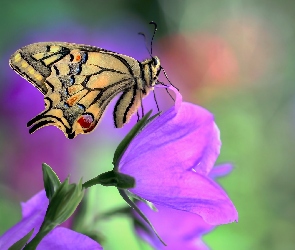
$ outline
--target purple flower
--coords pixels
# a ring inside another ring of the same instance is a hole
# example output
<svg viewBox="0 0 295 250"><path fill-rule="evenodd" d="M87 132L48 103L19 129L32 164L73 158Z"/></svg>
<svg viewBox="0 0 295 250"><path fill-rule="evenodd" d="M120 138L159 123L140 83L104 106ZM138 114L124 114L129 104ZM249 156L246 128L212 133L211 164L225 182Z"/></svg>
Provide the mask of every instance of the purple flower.
<svg viewBox="0 0 295 250"><path fill-rule="evenodd" d="M203 108L189 103L183 102L180 94L176 90L176 101L175 106L170 109L149 124L132 140L121 159L118 170L122 173L134 177L136 182L135 187L129 190L131 192L157 205L161 205L166 207L194 213L202 217L206 223L214 225L229 223L238 220L238 215L236 209L224 190L213 180L208 176L212 169L220 151L221 144L219 136L219 131L214 121L213 115Z"/></svg>
<svg viewBox="0 0 295 250"><path fill-rule="evenodd" d="M147 206L141 202L137 205L141 210L149 219L159 234L167 245L168 246L164 246L155 235L150 231L145 230L137 224L135 226L136 231L139 236L146 241L156 249L171 250L175 249L198 250L206 250L210 248L203 242L202 237L205 234L214 229L214 226L208 224L199 216L195 214L187 212L169 208L162 206L157 206L158 212L153 211ZM208 176L212 179L219 176L226 175L233 167L229 164L224 164L213 168ZM149 229L148 225L139 217L137 213L133 213L135 217L145 224L147 229Z"/></svg>
<svg viewBox="0 0 295 250"><path fill-rule="evenodd" d="M33 234L31 238L35 236L39 230L44 218L48 205L48 200L44 190L34 196L29 200L25 203L22 203L22 220L3 234L0 238L0 249L8 249L10 246L23 237L28 233L34 228ZM86 236L66 228L61 227L57 227L48 234L40 243L37 248L38 249L46 250L53 249L91 249L96 250L103 249L97 242Z"/></svg>

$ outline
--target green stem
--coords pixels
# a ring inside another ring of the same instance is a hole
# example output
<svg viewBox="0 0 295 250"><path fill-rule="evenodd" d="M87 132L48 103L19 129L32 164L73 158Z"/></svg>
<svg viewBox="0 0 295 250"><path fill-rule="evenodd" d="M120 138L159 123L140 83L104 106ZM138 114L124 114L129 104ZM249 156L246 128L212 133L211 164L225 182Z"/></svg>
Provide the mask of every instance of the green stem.
<svg viewBox="0 0 295 250"><path fill-rule="evenodd" d="M48 231L39 231L36 235L23 249L24 250L34 250L36 249L38 245L41 241L51 230L46 230Z"/></svg>
<svg viewBox="0 0 295 250"><path fill-rule="evenodd" d="M135 185L135 179L132 177L118 172L113 170L106 172L101 174L94 178L88 181L87 181L83 184L82 185L83 188L88 188L94 185L101 184L99 185L108 186L114 186L120 188L126 189L129 188L133 188Z"/></svg>
<svg viewBox="0 0 295 250"><path fill-rule="evenodd" d="M82 188L83 188L85 189L95 185L100 184L99 181L99 176L98 176L94 178L90 180L89 180L82 184Z"/></svg>

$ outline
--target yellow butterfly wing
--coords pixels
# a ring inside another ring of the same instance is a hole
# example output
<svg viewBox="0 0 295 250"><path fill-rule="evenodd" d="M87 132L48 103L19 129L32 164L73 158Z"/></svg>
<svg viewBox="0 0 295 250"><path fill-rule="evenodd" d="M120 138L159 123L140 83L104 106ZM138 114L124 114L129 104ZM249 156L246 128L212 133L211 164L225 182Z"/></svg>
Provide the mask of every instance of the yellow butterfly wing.
<svg viewBox="0 0 295 250"><path fill-rule="evenodd" d="M115 127L121 127L127 122L140 105L142 97L147 95L151 88L151 77L159 72L151 72L151 60L141 63L130 57L95 47L68 43L54 42L50 43L37 43L26 46L15 52L10 59L10 65L15 71L30 82L44 94L45 106L45 110L37 116L27 123L30 127L30 134L42 127L49 125L54 125L61 129L69 139L73 138L78 134L89 133L96 127L105 109L109 103L118 93L123 92L115 107L114 114Z"/></svg>

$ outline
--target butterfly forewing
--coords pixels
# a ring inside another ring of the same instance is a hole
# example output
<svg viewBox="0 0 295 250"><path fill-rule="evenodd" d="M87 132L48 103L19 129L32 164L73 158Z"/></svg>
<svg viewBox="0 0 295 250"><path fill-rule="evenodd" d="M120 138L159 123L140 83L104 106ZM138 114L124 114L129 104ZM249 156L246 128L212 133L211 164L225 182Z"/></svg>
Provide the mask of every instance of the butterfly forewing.
<svg viewBox="0 0 295 250"><path fill-rule="evenodd" d="M38 43L29 45L22 48L17 51L11 56L10 63L11 67L19 74L30 82L44 94L45 110L27 123L31 133L42 127L49 125L54 125L61 129L68 138L73 138L78 134L89 133L95 128L108 104L118 93L123 92L117 103L113 114L116 127L121 127L128 122L132 114L136 112L141 103L142 98L150 91L156 82L160 69L160 64L154 65L152 58L141 63L133 58L92 46L58 42L53 42L49 43Z"/></svg>

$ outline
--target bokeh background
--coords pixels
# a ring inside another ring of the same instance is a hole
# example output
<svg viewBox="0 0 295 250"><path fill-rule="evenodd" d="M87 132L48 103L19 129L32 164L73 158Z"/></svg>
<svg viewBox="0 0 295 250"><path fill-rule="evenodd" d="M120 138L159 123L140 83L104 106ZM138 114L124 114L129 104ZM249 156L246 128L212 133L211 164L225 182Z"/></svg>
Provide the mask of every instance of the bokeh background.
<svg viewBox="0 0 295 250"><path fill-rule="evenodd" d="M223 144L218 162L232 162L235 166L234 172L220 180L239 211L239 222L218 227L203 238L212 249L220 250L275 249L290 250L295 248L295 165L295 132L295 2L290 0L275 1L271 0L256 1L252 0L190 0L186 1L158 0L100 1L96 0L46 1L31 0L3 1L0 10L0 161L0 235L21 218L19 201L24 201L43 188L41 162L47 162L63 181L69 174L72 181L87 180L112 168L112 155L117 145L134 123L136 118L122 130L114 129L112 119L112 106L108 109L99 127L93 133L68 140L56 127L47 127L30 136L25 124L43 110L44 104L42 94L10 69L8 64L9 56L22 46L35 42L48 41L62 41L89 44L125 54L140 60L150 57L143 38L136 33L145 32L148 44L154 28L147 23L152 20L158 23L158 31L154 40L153 53L159 56L169 78L180 90L185 101L201 105L213 112L220 130ZM123 216L116 216L106 219L100 218L102 213L125 205L115 188L98 187L89 192L83 226L103 239L105 249L149 249L134 237L131 220ZM174 104L167 95L157 90L160 108L165 109ZM146 109L156 109L152 96L145 101Z"/></svg>

